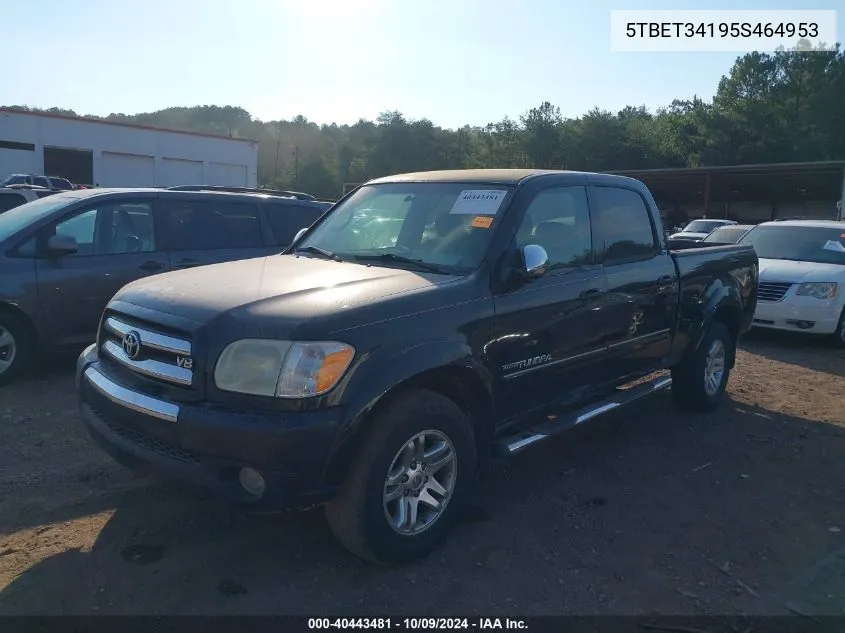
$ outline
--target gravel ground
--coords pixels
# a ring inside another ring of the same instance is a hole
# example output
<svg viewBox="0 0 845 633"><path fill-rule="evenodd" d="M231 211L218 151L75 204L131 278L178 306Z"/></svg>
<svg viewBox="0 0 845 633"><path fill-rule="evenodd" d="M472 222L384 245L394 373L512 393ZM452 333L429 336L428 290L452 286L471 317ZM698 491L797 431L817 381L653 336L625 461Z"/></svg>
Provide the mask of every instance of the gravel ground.
<svg viewBox="0 0 845 633"><path fill-rule="evenodd" d="M444 547L424 561L403 568L378 568L359 562L335 544L318 511L252 517L184 487L136 478L106 457L83 432L75 411L72 359L60 360L49 374L0 389L0 614L450 614L676 614L845 613L845 352L811 339L757 333L745 340L729 385L730 400L714 415L688 415L674 410L668 391L560 436L505 463L483 482L475 510Z"/></svg>

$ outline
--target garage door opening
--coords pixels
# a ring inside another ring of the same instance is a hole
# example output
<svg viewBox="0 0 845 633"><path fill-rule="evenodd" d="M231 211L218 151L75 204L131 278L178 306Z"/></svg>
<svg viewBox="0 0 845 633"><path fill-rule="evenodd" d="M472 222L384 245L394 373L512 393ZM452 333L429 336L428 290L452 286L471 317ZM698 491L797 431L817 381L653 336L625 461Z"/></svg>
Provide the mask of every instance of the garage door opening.
<svg viewBox="0 0 845 633"><path fill-rule="evenodd" d="M66 178L75 184L84 184L89 185L93 184L93 153L90 151L49 147L44 147L44 175Z"/></svg>

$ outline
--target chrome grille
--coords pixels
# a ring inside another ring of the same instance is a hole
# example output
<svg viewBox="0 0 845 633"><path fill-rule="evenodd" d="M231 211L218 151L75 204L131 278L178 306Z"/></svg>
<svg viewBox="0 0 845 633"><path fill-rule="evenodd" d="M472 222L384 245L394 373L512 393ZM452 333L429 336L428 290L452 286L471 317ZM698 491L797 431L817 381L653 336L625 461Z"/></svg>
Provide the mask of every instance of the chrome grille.
<svg viewBox="0 0 845 633"><path fill-rule="evenodd" d="M143 376L183 387L191 387L193 380L193 362L191 358L192 347L191 341L160 332L147 325L141 326L114 314L109 314L104 321L100 343L101 353L125 368ZM138 339L135 345L126 344L127 337L132 334Z"/></svg>
<svg viewBox="0 0 845 633"><path fill-rule="evenodd" d="M778 302L782 300L793 284L789 283L775 282L758 282L758 300L770 302Z"/></svg>

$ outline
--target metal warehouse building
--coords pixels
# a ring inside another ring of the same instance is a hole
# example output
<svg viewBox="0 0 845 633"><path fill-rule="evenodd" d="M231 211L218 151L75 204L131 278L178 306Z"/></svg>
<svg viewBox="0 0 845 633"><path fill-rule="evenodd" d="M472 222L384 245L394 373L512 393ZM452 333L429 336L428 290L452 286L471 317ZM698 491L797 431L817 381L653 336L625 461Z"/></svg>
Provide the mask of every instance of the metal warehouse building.
<svg viewBox="0 0 845 633"><path fill-rule="evenodd" d="M108 187L160 187L182 185L207 185L257 187L257 167L258 145L256 141L209 134L175 131L141 125L127 124L67 116L0 109L0 179L12 173L40 174L63 177L75 183Z"/></svg>

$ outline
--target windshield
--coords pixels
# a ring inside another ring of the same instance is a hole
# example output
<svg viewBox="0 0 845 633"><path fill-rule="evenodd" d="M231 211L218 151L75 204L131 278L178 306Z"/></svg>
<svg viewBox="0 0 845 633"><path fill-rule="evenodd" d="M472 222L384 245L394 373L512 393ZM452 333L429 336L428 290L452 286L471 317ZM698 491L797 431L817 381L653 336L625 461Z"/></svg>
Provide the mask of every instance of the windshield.
<svg viewBox="0 0 845 633"><path fill-rule="evenodd" d="M723 222L700 220L696 220L687 225L683 230L685 232L704 233L708 233L725 224Z"/></svg>
<svg viewBox="0 0 845 633"><path fill-rule="evenodd" d="M56 189L68 190L72 190L73 188L72 184L68 180L60 178L55 177L51 177L48 179L51 186Z"/></svg>
<svg viewBox="0 0 845 633"><path fill-rule="evenodd" d="M480 265L505 205L505 197L513 188L498 185L463 183L408 182L364 186L343 202L296 247L295 252L325 255L329 253L344 260L359 260L376 265L405 266L412 260L450 272L460 273L469 272Z"/></svg>
<svg viewBox="0 0 845 633"><path fill-rule="evenodd" d="M845 227L770 226L755 227L739 243L752 243L759 258L768 259L783 259L819 263L825 263L845 265Z"/></svg>
<svg viewBox="0 0 845 633"><path fill-rule="evenodd" d="M0 214L0 242L10 237L23 228L38 221L58 208L77 201L79 199L56 194L51 196L39 199L19 206Z"/></svg>
<svg viewBox="0 0 845 633"><path fill-rule="evenodd" d="M27 184L27 175L12 175L1 181L0 185L5 186L16 184Z"/></svg>
<svg viewBox="0 0 845 633"><path fill-rule="evenodd" d="M713 242L723 244L735 244L749 229L745 227L740 228L732 227L722 227L714 230L706 237L701 241L706 242Z"/></svg>

